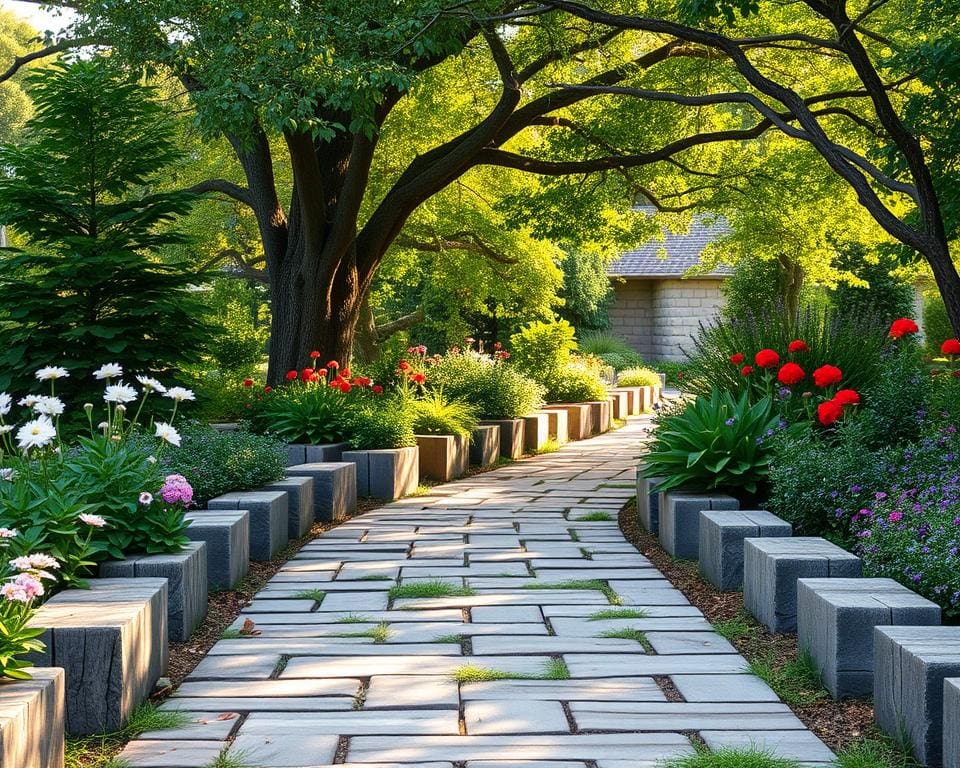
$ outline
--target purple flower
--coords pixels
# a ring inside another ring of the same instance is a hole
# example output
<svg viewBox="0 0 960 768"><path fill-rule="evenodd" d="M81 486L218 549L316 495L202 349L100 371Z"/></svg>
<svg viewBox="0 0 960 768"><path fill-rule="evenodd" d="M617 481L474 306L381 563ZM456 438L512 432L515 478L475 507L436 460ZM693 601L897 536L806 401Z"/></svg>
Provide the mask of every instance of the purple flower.
<svg viewBox="0 0 960 768"><path fill-rule="evenodd" d="M170 504L178 503L187 504L191 503L193 499L193 488L183 475L173 474L166 477L164 483L159 492L164 501Z"/></svg>
<svg viewBox="0 0 960 768"><path fill-rule="evenodd" d="M732 418L728 418L725 422L726 426L734 426L736 419L731 417Z"/></svg>

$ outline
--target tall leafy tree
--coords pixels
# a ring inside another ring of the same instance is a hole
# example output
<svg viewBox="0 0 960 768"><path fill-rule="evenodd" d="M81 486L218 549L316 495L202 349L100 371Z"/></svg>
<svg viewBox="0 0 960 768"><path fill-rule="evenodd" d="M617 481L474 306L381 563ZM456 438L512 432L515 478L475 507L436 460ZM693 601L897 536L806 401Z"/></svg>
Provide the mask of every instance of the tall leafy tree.
<svg viewBox="0 0 960 768"><path fill-rule="evenodd" d="M149 188L158 171L179 157L172 126L163 106L152 99L152 91L115 72L101 59L53 65L28 78L36 112L26 125L25 138L19 145L0 146L0 163L9 173L0 179L0 221L12 227L25 242L22 249L9 249L0 256L0 389L34 390L33 372L44 365L62 365L74 373L63 389L89 388L88 373L108 356L132 371L161 372L196 358L207 330L199 318L199 304L190 287L203 276L180 265L162 264L150 257L159 249L184 242L182 236L170 228L172 220L188 212L196 195L183 192L154 192Z"/></svg>

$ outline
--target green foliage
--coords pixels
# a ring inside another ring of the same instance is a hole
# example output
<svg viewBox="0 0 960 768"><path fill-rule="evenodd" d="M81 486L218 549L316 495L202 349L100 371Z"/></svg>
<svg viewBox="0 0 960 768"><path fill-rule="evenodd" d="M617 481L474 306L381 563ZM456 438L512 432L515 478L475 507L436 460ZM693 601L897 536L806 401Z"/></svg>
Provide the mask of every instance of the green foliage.
<svg viewBox="0 0 960 768"><path fill-rule="evenodd" d="M106 354L132 371L164 370L196 359L209 331L200 319L200 302L188 288L204 277L182 266L157 263L150 255L183 239L169 228L172 220L189 211L194 196L183 192L147 192L158 172L179 157L172 125L152 90L114 74L101 59L54 65L29 78L37 112L28 124L28 139L18 145L0 147L0 164L9 170L0 180L0 217L26 241L26 249L6 253L0 260L0 386L29 391L34 369L56 363L76 373L92 370ZM89 394L93 386L87 377L75 375L63 384L65 394Z"/></svg>
<svg viewBox="0 0 960 768"><path fill-rule="evenodd" d="M658 420L652 448L645 458L645 476L665 478L658 486L659 491L674 489L746 491L751 494L757 493L767 478L773 455L771 438L783 428L770 398L762 398L752 406L746 392L739 396L714 388L708 396L701 396L678 412L665 415Z"/></svg>
<svg viewBox="0 0 960 768"><path fill-rule="evenodd" d="M283 479L286 473L286 455L281 442L268 436L258 435L244 430L221 432L199 421L182 424L181 431L182 443L178 450L166 452L160 460L165 472L180 474L187 478L194 490L194 502L201 507L210 499L228 492L254 490L268 483Z"/></svg>
<svg viewBox="0 0 960 768"><path fill-rule="evenodd" d="M554 379L547 384L546 396L549 401L556 402L584 402L602 400L607 397L607 389L594 370L578 362L568 364Z"/></svg>
<svg viewBox="0 0 960 768"><path fill-rule="evenodd" d="M948 424L960 428L960 359L954 359L953 361L944 365L939 365L931 370L930 399L930 408L932 413Z"/></svg>
<svg viewBox="0 0 960 768"><path fill-rule="evenodd" d="M391 600L402 599L450 597L463 597L475 594L472 589L441 580L430 580L432 581L415 582L393 586L389 591L389 596Z"/></svg>
<svg viewBox="0 0 960 768"><path fill-rule="evenodd" d="M355 398L348 409L343 412L343 431L345 438L355 450L398 448L417 445L413 426L414 418L413 408L408 405L408 398L382 396L371 398Z"/></svg>
<svg viewBox="0 0 960 768"><path fill-rule="evenodd" d="M36 597L24 592L21 596L7 595L0 596L0 679L11 680L24 680L33 677L28 670L33 664L23 658L28 654L42 652L46 646L39 638L45 631L42 627L38 628L27 627L33 614ZM30 584L43 590L43 580L38 569L24 569L17 575L9 565L4 564L2 571L8 583L16 578L30 580ZM7 546L1 546L0 551L5 557L9 557L12 553Z"/></svg>
<svg viewBox="0 0 960 768"><path fill-rule="evenodd" d="M244 372L254 370L264 361L269 334L269 324L266 317L265 292L262 286L254 287L236 278L219 278L212 280L210 292L205 298L206 317L214 330L204 349L208 364L219 370Z"/></svg>
<svg viewBox="0 0 960 768"><path fill-rule="evenodd" d="M647 610L640 608L610 608L599 610L587 617L587 621L594 621L616 619L642 619L650 617Z"/></svg>
<svg viewBox="0 0 960 768"><path fill-rule="evenodd" d="M816 663L807 652L801 652L798 656L784 660L777 657L775 651L771 650L765 654L750 661L749 670L769 685L777 694L781 700L792 706L810 706L828 695L821 684L819 672Z"/></svg>
<svg viewBox="0 0 960 768"><path fill-rule="evenodd" d="M460 401L447 399L441 390L434 390L424 395L422 399L413 400L408 403L413 411L413 429L416 434L435 435L454 435L466 437L470 436L477 424L476 409L470 404Z"/></svg>
<svg viewBox="0 0 960 768"><path fill-rule="evenodd" d="M875 254L869 254L864 246L855 243L844 246L837 262L839 267L867 285L855 285L847 281L839 283L831 296L831 302L839 315L874 316L881 322L889 323L900 317L911 317L914 312L914 292L912 286L894 277L891 273L900 264L889 252L881 251Z"/></svg>
<svg viewBox="0 0 960 768"><path fill-rule="evenodd" d="M914 760L908 744L897 743L894 739L883 737L865 739L849 745L838 752L835 764L837 768L917 768L918 764Z"/></svg>
<svg viewBox="0 0 960 768"><path fill-rule="evenodd" d="M943 300L938 294L924 296L922 316L922 324L926 342L929 351L936 355L940 355L940 346L944 340L956 337L949 320Z"/></svg>
<svg viewBox="0 0 960 768"><path fill-rule="evenodd" d="M786 295L789 277L786 271L777 259L750 255L738 260L731 274L722 284L724 299L723 316L728 319L744 318L751 315L756 316L772 317L786 314Z"/></svg>
<svg viewBox="0 0 960 768"><path fill-rule="evenodd" d="M634 367L620 371L617 376L617 385L623 387L654 386L660 387L661 383L661 379L657 372L648 368L638 367Z"/></svg>
<svg viewBox="0 0 960 768"><path fill-rule="evenodd" d="M800 768L801 764L794 760L776 756L773 752L755 748L738 749L730 748L725 748L714 751L701 747L693 754L667 760L664 764L664 768Z"/></svg>
<svg viewBox="0 0 960 768"><path fill-rule="evenodd" d="M584 354L597 356L616 371L643 365L643 358L621 338L611 333L602 331L594 331L579 335L579 349Z"/></svg>
<svg viewBox="0 0 960 768"><path fill-rule="evenodd" d="M543 384L559 376L570 360L573 352L578 350L574 327L564 319L550 322L537 321L530 323L511 337L512 362L525 375Z"/></svg>
<svg viewBox="0 0 960 768"><path fill-rule="evenodd" d="M318 386L297 381L274 389L256 400L253 404L251 423L255 431L272 436L286 443L326 444L344 441L347 437L347 411L350 407L350 394L345 395L337 389L322 384Z"/></svg>
<svg viewBox="0 0 960 768"><path fill-rule="evenodd" d="M857 428L863 444L872 446L899 445L919 438L930 406L931 380L922 360L920 346L911 339L903 339L887 346L881 353L881 365L878 379L860 393L865 407L860 409Z"/></svg>
<svg viewBox="0 0 960 768"><path fill-rule="evenodd" d="M588 331L599 333L610 326L608 311L614 295L610 280L607 275L607 267L610 259L609 255L598 250L588 249L578 249L567 252L561 264L563 272L563 283L560 295L564 304L557 309L558 314L567 320L581 332ZM581 347L585 352L600 353L587 348L581 339Z"/></svg>
<svg viewBox="0 0 960 768"><path fill-rule="evenodd" d="M522 374L514 367L470 351L457 353L448 353L430 368L430 381L442 390L447 397L475 405L480 419L500 419L515 418L529 414L543 403L543 387Z"/></svg>
<svg viewBox="0 0 960 768"><path fill-rule="evenodd" d="M212 368L202 365L190 365L183 370L183 382L195 392L197 401L192 412L198 418L213 422L231 422L251 418L251 410L245 407L250 400L250 391L242 384L247 377L247 372Z"/></svg>

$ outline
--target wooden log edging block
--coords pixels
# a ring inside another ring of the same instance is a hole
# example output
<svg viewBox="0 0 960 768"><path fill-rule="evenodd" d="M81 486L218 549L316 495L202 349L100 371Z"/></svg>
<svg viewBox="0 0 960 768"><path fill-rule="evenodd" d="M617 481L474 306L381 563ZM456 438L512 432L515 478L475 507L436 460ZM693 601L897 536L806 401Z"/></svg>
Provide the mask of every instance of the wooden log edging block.
<svg viewBox="0 0 960 768"><path fill-rule="evenodd" d="M313 492L314 500L314 520L318 522L335 522L343 520L357 509L358 481L357 465L352 461L308 463L287 467L288 476L310 476L314 482Z"/></svg>
<svg viewBox="0 0 960 768"><path fill-rule="evenodd" d="M548 425L548 438L562 444L569 441L568 411L560 409L545 409L539 413L546 414Z"/></svg>
<svg viewBox="0 0 960 768"><path fill-rule="evenodd" d="M28 626L45 630L40 638L46 645L45 651L28 655L29 660L37 666L55 666L63 668L65 677L65 729L68 734L78 736L119 731L124 726L135 707L149 697L157 680L166 672L168 660L167 601L167 580L163 578L132 578L128 579L92 579L87 590L73 589L58 593L37 610Z"/></svg>
<svg viewBox="0 0 960 768"><path fill-rule="evenodd" d="M282 491L252 491L228 493L210 500L207 505L209 509L247 510L249 514L249 546L251 559L258 561L269 561L285 547L289 540L288 527L288 494Z"/></svg>
<svg viewBox="0 0 960 768"><path fill-rule="evenodd" d="M250 555L249 544L249 513L245 510L197 510L186 513L186 519L190 522L184 534L193 541L203 541L206 545L208 586L211 591L229 590L236 586L249 572Z"/></svg>
<svg viewBox="0 0 960 768"><path fill-rule="evenodd" d="M470 439L469 458L470 464L483 467L495 465L500 454L500 428L495 425L478 425L473 431Z"/></svg>
<svg viewBox="0 0 960 768"><path fill-rule="evenodd" d="M767 511L731 510L709 510L700 512L699 535L699 571L707 580L721 591L733 591L741 588L743 583L744 540L748 538L787 537L792 536L792 525Z"/></svg>
<svg viewBox="0 0 960 768"><path fill-rule="evenodd" d="M65 674L63 669L41 667L27 670L33 677L29 680L4 683L0 688L0 768L62 768L64 761Z"/></svg>
<svg viewBox="0 0 960 768"><path fill-rule="evenodd" d="M861 576L862 564L860 559L821 537L796 537L792 538L749 538L744 540L744 607L773 633L795 633L797 626L797 580L803 578L857 578Z"/></svg>
<svg viewBox="0 0 960 768"><path fill-rule="evenodd" d="M612 417L615 419L624 420L631 414L630 407L630 397L627 391L615 389L608 390L612 404Z"/></svg>
<svg viewBox="0 0 960 768"><path fill-rule="evenodd" d="M419 451L416 445L401 448L347 451L343 452L343 461L356 464L357 491L360 495L391 501L413 493L419 484Z"/></svg>
<svg viewBox="0 0 960 768"><path fill-rule="evenodd" d="M799 647L808 652L820 671L822 682L834 699L872 695L874 672L874 627L894 625L928 626L941 624L940 607L892 579L881 578L799 579L797 598L797 628Z"/></svg>
<svg viewBox="0 0 960 768"><path fill-rule="evenodd" d="M600 434L609 430L612 422L612 400L602 400L600 401L591 401L586 404L590 407L591 417L591 434Z"/></svg>
<svg viewBox="0 0 960 768"><path fill-rule="evenodd" d="M190 541L181 552L155 555L135 555L119 561L108 561L100 564L99 575L104 578L134 578L151 577L164 578L168 580L167 597L168 614L167 625L170 641L185 642L202 622L207 613L208 603L208 571L206 543L201 541Z"/></svg>
<svg viewBox="0 0 960 768"><path fill-rule="evenodd" d="M725 494L672 490L660 493L658 504L658 535L661 546L672 556L681 559L699 559L699 540L700 512L706 510L738 510L739 502L731 496Z"/></svg>

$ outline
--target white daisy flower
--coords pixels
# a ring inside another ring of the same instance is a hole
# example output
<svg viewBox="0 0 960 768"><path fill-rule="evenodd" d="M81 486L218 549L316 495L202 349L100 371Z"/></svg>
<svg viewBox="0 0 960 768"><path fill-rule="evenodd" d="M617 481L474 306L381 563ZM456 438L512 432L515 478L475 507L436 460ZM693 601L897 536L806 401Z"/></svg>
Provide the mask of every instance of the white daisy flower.
<svg viewBox="0 0 960 768"><path fill-rule="evenodd" d="M117 363L108 363L103 365L93 373L94 378L99 380L117 378L121 376L123 372L122 366Z"/></svg>
<svg viewBox="0 0 960 768"><path fill-rule="evenodd" d="M165 386L160 382L154 378L146 376L138 375L137 379L146 392L156 392L162 394L167 391Z"/></svg>
<svg viewBox="0 0 960 768"><path fill-rule="evenodd" d="M56 429L50 419L46 416L42 416L26 423L18 430L16 437L19 447L24 450L32 448L39 448L48 445L57 435Z"/></svg>
<svg viewBox="0 0 960 768"><path fill-rule="evenodd" d="M33 407L35 411L41 414L49 416L58 416L63 414L65 408L64 404L59 398L52 396L43 396L38 398Z"/></svg>
<svg viewBox="0 0 960 768"><path fill-rule="evenodd" d="M69 372L66 368L59 366L45 366L35 372L36 378L41 381L49 381L69 377Z"/></svg>
<svg viewBox="0 0 960 768"><path fill-rule="evenodd" d="M0 425L0 435L6 434L12 431L15 427L12 425Z"/></svg>
<svg viewBox="0 0 960 768"><path fill-rule="evenodd" d="M177 402L188 401L192 401L196 399L193 391L182 387L177 386L169 388L165 393L165 396L172 399Z"/></svg>
<svg viewBox="0 0 960 768"><path fill-rule="evenodd" d="M102 528L107 524L104 518L98 515L84 513L78 516L81 522L92 527Z"/></svg>
<svg viewBox="0 0 960 768"><path fill-rule="evenodd" d="M0 527L0 539L14 538L19 535L18 529L12 528Z"/></svg>
<svg viewBox="0 0 960 768"><path fill-rule="evenodd" d="M158 422L154 425L156 430L155 435L166 442L177 447L181 446L181 436L175 428L166 422Z"/></svg>
<svg viewBox="0 0 960 768"><path fill-rule="evenodd" d="M148 505L152 504L153 500L153 495L146 491L139 494L138 502L142 505Z"/></svg>
<svg viewBox="0 0 960 768"><path fill-rule="evenodd" d="M138 396L137 392L133 387L122 383L113 385L109 385L105 388L105 392L103 398L107 403L116 403L120 404L132 402L136 400Z"/></svg>
<svg viewBox="0 0 960 768"><path fill-rule="evenodd" d="M8 415L12 407L12 398L7 392L0 392L0 416Z"/></svg>
<svg viewBox="0 0 960 768"><path fill-rule="evenodd" d="M18 405L29 408L33 408L36 403L40 398L42 396L30 394L22 398L18 401Z"/></svg>

